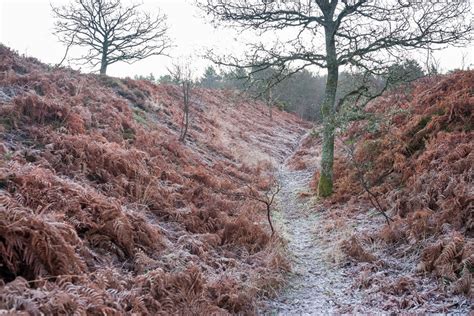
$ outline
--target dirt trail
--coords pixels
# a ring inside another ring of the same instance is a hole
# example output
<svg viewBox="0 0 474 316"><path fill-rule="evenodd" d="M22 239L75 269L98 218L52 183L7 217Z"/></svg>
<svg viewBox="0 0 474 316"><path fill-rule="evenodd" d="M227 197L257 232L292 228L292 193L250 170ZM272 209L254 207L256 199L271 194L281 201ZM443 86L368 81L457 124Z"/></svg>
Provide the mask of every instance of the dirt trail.
<svg viewBox="0 0 474 316"><path fill-rule="evenodd" d="M278 206L280 210L279 229L283 229L283 235L288 241L288 249L292 266L292 273L288 281L288 285L275 300L268 302L271 314L286 315L321 315L321 313L330 313L339 312L349 305L356 304L360 301L360 297L355 296L354 291L350 289L351 281L335 268L325 262L323 250L316 237L315 231L319 226L317 214L311 210L311 199L299 197L299 192L306 191L313 172L307 170L299 171L292 171L283 165L279 176L282 189L279 196Z"/></svg>
<svg viewBox="0 0 474 316"><path fill-rule="evenodd" d="M329 313L353 312L355 306L360 306L361 294L351 289L352 280L347 277L339 270L325 261L328 245L322 245L315 234L322 224L319 219L320 215L315 212L312 206L313 200L299 196L301 192L308 191L311 178L315 170L309 170L293 171L285 164L280 167L279 178L281 189L278 198L277 212L275 216L279 231L288 242L288 250L292 267L292 271L287 285L276 299L267 302L268 308L265 314L278 315L318 315ZM357 311L363 311L358 307Z"/></svg>
<svg viewBox="0 0 474 316"><path fill-rule="evenodd" d="M395 256L383 247L373 243L371 252L379 258L382 265L371 265L378 276L371 279L368 288L358 289L360 275L354 267L337 265L332 262L344 262L342 253L338 244L344 235L352 236L357 231L374 231L384 224L383 218L374 218L364 213L354 216L347 225L338 227L337 232L329 233L327 228L331 226L333 218L327 216L327 212L315 199L308 196L309 186L311 179L319 164L320 148L313 146L311 166L303 170L294 171L290 166L294 163L291 156L280 166L278 176L281 187L273 217L279 234L287 241L287 251L292 269L285 286L275 298L264 303L265 307L259 314L270 315L311 315L344 314L385 314L390 311L395 312L422 313L431 312L440 313L467 314L472 313L471 304L466 297L446 295L435 279L426 279L418 281L417 289L411 295L409 291L399 295L393 290L403 278L416 281L416 277L410 268L416 265L417 259L413 258L408 262L406 257ZM416 301L406 310L403 304L410 299ZM422 297L420 301L415 300Z"/></svg>

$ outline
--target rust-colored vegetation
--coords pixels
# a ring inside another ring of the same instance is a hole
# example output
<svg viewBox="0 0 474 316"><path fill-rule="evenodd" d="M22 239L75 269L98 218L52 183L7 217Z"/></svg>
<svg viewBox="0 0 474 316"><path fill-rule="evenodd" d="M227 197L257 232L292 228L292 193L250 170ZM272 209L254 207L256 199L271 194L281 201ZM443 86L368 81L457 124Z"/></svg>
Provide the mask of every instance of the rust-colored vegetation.
<svg viewBox="0 0 474 316"><path fill-rule="evenodd" d="M373 121L361 121L353 124L341 140L344 144L352 143L355 149L353 158L341 154L335 165L336 181L336 193L327 204L338 212L350 212L354 209L368 208L368 195L358 182L358 166L367 166L364 175L371 189L393 220L389 225L381 221L378 229L356 233L362 236L368 236L366 244L376 248L378 244L384 245L380 255L405 262L397 267L402 275L436 276L446 292L458 294L472 295L472 285L474 246L474 197L473 192L474 138L473 124L474 94L474 71L460 71L448 75L422 79L412 84L408 92L394 91L369 104L368 111L380 119L377 128L367 128ZM428 300L421 291L413 288L404 276L401 284L392 285L399 289L404 288L412 294L410 304L402 300L397 300L398 308L418 307ZM352 257L360 261L371 261L371 255L366 255L355 238L343 243L343 250ZM393 263L382 262L387 268L386 276L392 276ZM378 271L381 267L374 267L372 271ZM402 294L391 291L398 297Z"/></svg>
<svg viewBox="0 0 474 316"><path fill-rule="evenodd" d="M239 192L249 185L257 190L265 189L276 162L282 161L291 151L294 143L305 131L304 124L293 115L275 110L271 122L264 104L236 97L232 92L199 90L191 111L190 127L186 146L178 141L181 118L180 91L176 86L157 86L147 82L86 75L67 69L53 69L31 58L22 58L5 47L0 47L0 309L40 314L115 314L134 313L146 315L253 313L257 295L271 294L280 285L281 273L289 267L280 250L278 237L271 238L264 207L258 201L243 198Z"/></svg>

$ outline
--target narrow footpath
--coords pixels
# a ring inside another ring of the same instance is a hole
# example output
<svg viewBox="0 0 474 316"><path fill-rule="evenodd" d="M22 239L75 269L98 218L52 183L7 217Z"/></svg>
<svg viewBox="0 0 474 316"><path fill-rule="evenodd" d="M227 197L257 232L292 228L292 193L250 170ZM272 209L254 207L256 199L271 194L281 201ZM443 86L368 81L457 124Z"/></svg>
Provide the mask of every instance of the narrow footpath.
<svg viewBox="0 0 474 316"><path fill-rule="evenodd" d="M344 275L341 270L327 262L328 245L323 246L317 237L318 228L322 230L320 216L315 210L314 199L301 196L300 192L307 192L314 170L293 171L284 163L279 170L279 179L281 190L278 196L277 211L275 215L279 231L288 242L288 251L292 268L286 287L282 290L279 296L267 303L268 309L264 314L273 315L315 315L354 312L356 310L361 313L364 309L361 305L361 296L360 292L351 288L352 280ZM334 245L334 250L338 246Z"/></svg>

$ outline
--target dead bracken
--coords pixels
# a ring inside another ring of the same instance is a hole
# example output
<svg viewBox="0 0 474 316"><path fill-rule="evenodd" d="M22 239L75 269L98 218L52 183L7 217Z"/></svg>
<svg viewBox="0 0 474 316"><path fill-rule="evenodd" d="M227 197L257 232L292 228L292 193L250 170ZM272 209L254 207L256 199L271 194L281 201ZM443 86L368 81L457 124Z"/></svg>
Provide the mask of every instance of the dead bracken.
<svg viewBox="0 0 474 316"><path fill-rule="evenodd" d="M159 86L143 81L86 75L67 69L53 69L31 58L20 57L4 46L0 46L0 88L9 95L0 102L0 133L2 146L0 164L0 309L37 314L146 314L150 315L252 313L259 295L273 294L288 267L280 251L278 237L272 238L266 219L266 209L258 201L241 198L242 183L258 190L277 164L290 154L294 143L305 131L307 125L293 115L275 110L272 122L268 119L265 104L234 97L231 91L197 91L200 101L191 111L192 119L186 145L178 141L181 116L179 89L173 86ZM246 115L234 115L243 109ZM279 132L274 132L274 124L278 124ZM250 147L256 154L248 156Z"/></svg>

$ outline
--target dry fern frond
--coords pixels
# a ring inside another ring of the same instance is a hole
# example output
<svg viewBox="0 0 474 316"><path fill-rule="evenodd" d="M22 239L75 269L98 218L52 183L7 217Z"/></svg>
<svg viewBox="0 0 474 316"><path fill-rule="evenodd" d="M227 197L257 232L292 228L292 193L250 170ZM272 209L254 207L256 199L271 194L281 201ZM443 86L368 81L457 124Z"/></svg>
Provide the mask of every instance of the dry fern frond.
<svg viewBox="0 0 474 316"><path fill-rule="evenodd" d="M465 265L461 273L461 278L458 279L453 285L453 292L456 294L464 294L468 296L472 294L473 290L473 286L472 277L473 272L466 266Z"/></svg>
<svg viewBox="0 0 474 316"><path fill-rule="evenodd" d="M351 238L342 242L341 246L341 250L348 256L358 261L365 262L373 262L377 260L377 259L374 255L369 253L365 250L363 248L358 240L355 236L352 236Z"/></svg>
<svg viewBox="0 0 474 316"><path fill-rule="evenodd" d="M181 111L179 89L171 85L156 85L147 82L79 74L71 69L51 68L32 58L23 58L0 44L0 87L13 93L0 107L0 242L0 309L20 313L36 315L119 315L136 313L141 315L252 314L254 298L282 281L280 275L286 262L268 236L255 205L221 193L236 190L244 183L263 189L267 186L266 175L275 165L264 160L281 160L292 150L293 141L305 133L306 126L297 116L274 109L274 121L288 140L277 142L281 135L273 135L274 125L269 123L263 111L267 106L259 102L240 100L231 92L198 90L200 101L194 112L187 147L177 140ZM249 273L253 266L245 262L250 255L260 277L255 276L242 285L237 276ZM224 284L213 284L217 280L225 279L223 270L232 268L234 272ZM217 297L212 294L214 287L219 287Z"/></svg>

